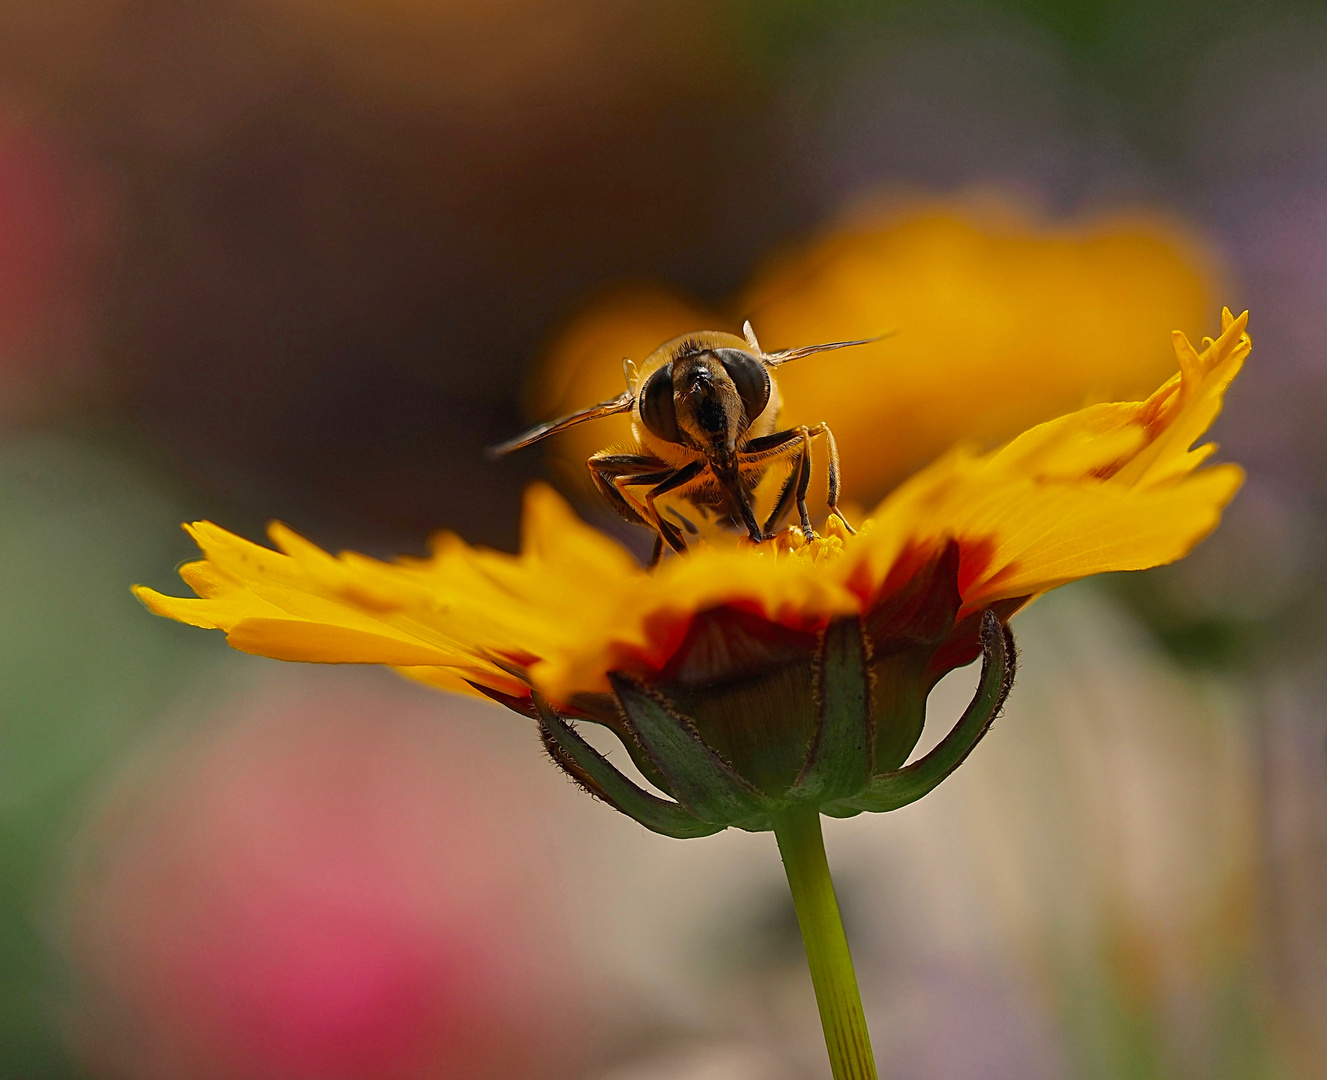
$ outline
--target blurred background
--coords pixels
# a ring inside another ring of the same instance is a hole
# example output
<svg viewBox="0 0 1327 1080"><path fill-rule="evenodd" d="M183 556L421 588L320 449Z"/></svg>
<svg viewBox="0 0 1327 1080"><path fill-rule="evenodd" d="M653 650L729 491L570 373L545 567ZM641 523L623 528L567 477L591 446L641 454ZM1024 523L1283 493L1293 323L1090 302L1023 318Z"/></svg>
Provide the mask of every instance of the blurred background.
<svg viewBox="0 0 1327 1080"><path fill-rule="evenodd" d="M149 617L128 593L132 581L179 592L172 568L192 554L177 522L205 516L255 538L277 516L327 548L417 553L437 527L512 549L522 485L551 468L536 452L489 464L480 449L526 423L541 359L586 302L610 289L660 282L697 305L723 311L762 265L873 199L997 200L1047 223L1122 210L1165 218L1189 261L1203 307L1159 316L1195 337L1217 330L1219 304L1251 309L1255 353L1215 433L1251 476L1219 532L1180 566L1062 589L1018 618L1025 663L1007 714L968 765L927 801L895 814L830 823L828 837L883 1073L911 1078L1319 1078L1327 1075L1327 631L1318 615L1327 585L1327 363L1327 4L1300 0L993 0L977 3L870 0L44 0L0 0L0 1062L9 1078L799 1080L828 1074L778 853L768 835L668 842L584 798L542 759L533 731L499 708L427 693L381 671L298 669L229 652L220 638ZM971 674L957 673L935 693L937 722L960 710Z"/></svg>

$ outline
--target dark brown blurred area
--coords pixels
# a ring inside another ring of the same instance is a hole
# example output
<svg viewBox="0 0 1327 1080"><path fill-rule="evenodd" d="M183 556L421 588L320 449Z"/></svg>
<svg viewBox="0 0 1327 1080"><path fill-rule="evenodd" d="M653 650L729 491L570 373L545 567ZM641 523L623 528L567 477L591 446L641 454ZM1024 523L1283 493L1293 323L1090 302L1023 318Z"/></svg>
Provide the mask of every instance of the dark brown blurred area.
<svg viewBox="0 0 1327 1080"><path fill-rule="evenodd" d="M430 529L451 523L478 540L511 542L517 490L537 464L531 455L497 467L480 461L480 447L521 423L513 390L551 328L586 289L604 280L657 274L707 295L726 291L799 213L770 163L769 132L754 108L762 88L748 59L719 43L713 6L696 2L621 5L595 0L450 5L441 9L413 3L103 3L7 5L0 27L0 94L116 173L123 190L119 255L102 344L104 377L94 404L122 409L144 440L144 453L177 469L210 514L223 505L247 528L278 512L307 528L371 546L417 544Z"/></svg>
<svg viewBox="0 0 1327 1080"><path fill-rule="evenodd" d="M192 507L250 533L278 513L328 543L415 550L429 530L454 525L475 541L513 543L518 488L540 469L534 454L486 464L479 448L521 426L520 384L555 329L595 287L656 278L710 302L729 295L770 249L803 235L856 195L893 185L930 190L992 184L1057 213L1155 198L1221 218L1212 193L1232 156L1214 171L1194 143L1201 100L1230 92L1206 86L1204 56L1254 27L1294 25L1313 6L1280 0L1259 7L1176 1L1164 27L1136 5L902 3L849 0L822 6L787 0L769 9L740 0L516 0L431 4L416 0L197 0L95 0L0 6L0 109L104 176L116 256L89 350L99 377L61 405L66 420L132 443L149 468L166 468Z"/></svg>

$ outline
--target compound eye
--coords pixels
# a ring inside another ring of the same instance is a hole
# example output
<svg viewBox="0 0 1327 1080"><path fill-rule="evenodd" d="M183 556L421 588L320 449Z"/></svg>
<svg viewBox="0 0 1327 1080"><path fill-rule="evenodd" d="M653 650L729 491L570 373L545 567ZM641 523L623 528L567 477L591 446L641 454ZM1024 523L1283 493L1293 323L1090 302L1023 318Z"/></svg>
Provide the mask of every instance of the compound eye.
<svg viewBox="0 0 1327 1080"><path fill-rule="evenodd" d="M682 443L675 410L672 371L672 365L668 364L653 373L639 391L639 408L641 418L648 430L661 439L673 443Z"/></svg>
<svg viewBox="0 0 1327 1080"><path fill-rule="evenodd" d="M764 410L768 403L771 389L770 376L764 364L756 356L738 349L725 348L714 351L737 389L743 404L745 420L744 427L749 427Z"/></svg>

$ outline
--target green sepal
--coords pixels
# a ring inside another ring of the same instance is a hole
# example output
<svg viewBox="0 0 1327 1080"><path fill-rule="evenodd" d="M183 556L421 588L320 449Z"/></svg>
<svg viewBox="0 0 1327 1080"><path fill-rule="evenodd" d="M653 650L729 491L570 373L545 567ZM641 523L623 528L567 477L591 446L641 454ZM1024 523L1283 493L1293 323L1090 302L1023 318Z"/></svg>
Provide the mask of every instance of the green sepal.
<svg viewBox="0 0 1327 1080"><path fill-rule="evenodd" d="M817 660L817 700L819 713L816 730L803 770L787 795L789 799L819 803L859 794L867 787L871 779L874 736L869 658L860 620L849 617L831 622L824 632Z"/></svg>
<svg viewBox="0 0 1327 1080"><path fill-rule="evenodd" d="M561 716L578 721L585 720L600 726L611 732L625 748L633 763L650 785L659 790L666 790L666 782L626 729L617 700L610 692L597 693L574 693L565 704Z"/></svg>
<svg viewBox="0 0 1327 1080"><path fill-rule="evenodd" d="M900 808L920 798L935 788L960 765L989 729L1001 708L1013 682L1016 656L1012 637L993 611L983 612L980 636L983 652L983 670L976 695L952 730L932 751L916 762L875 778L861 795L839 801L824 811L833 816L849 816L858 812L885 812Z"/></svg>
<svg viewBox="0 0 1327 1080"><path fill-rule="evenodd" d="M725 825L702 821L678 804L655 796L641 789L618 770L551 707L541 695L534 693L531 697L539 715L543 735L567 760L557 760L581 785L651 831L675 838L689 838L710 835L723 829Z"/></svg>
<svg viewBox="0 0 1327 1080"><path fill-rule="evenodd" d="M771 801L737 773L702 741L691 722L679 714L665 698L623 673L611 672L609 677L633 736L664 777L669 793L684 807L702 820L723 825L747 823L753 819L766 817L772 808Z"/></svg>

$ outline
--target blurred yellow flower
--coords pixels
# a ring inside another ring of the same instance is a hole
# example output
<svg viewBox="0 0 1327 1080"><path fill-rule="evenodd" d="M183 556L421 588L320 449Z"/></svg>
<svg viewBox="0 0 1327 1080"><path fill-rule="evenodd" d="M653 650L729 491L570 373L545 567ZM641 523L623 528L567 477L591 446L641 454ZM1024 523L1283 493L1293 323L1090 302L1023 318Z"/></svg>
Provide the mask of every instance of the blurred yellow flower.
<svg viewBox="0 0 1327 1080"><path fill-rule="evenodd" d="M845 496L862 504L879 498L897 482L960 441L991 447L1031 426L1092 402L1143 397L1172 367L1166 336L1176 327L1195 334L1213 305L1210 260L1174 226L1154 216L1114 216L1045 227L1009 209L931 203L866 215L770 262L722 314L656 287L634 286L603 295L574 317L553 345L539 374L530 403L533 418L559 416L621 392L621 358L642 359L662 341L703 326L736 327L749 316L766 350L890 332L892 336L872 345L779 370L784 399L783 426L827 422L833 429L843 458ZM549 443L563 487L588 490L583 462L595 449L630 438L628 419L614 419L557 436Z"/></svg>
<svg viewBox="0 0 1327 1080"><path fill-rule="evenodd" d="M1149 567L1178 559L1214 528L1243 475L1232 463L1198 470L1215 447L1191 448L1220 411L1223 395L1250 350L1246 317L1223 312L1221 335L1198 353L1181 332L1172 337L1180 370L1144 401L1095 405L1036 426L992 453L960 446L895 488L850 537L830 523L828 535L807 543L795 529L757 546L741 538L702 544L648 572L620 545L580 521L550 488L535 485L527 495L522 550L516 555L472 548L450 533L435 538L432 557L386 563L353 553L332 556L277 523L269 529L275 552L204 521L187 527L205 556L180 571L198 598L174 598L140 586L135 592L151 610L193 625L223 629L237 649L285 660L389 664L422 681L457 690L471 684L502 696L527 700L531 687L570 712L610 690L609 673L621 672L649 682L667 669L699 616L727 609L793 632L815 634L836 617L877 615L953 551L956 594L937 648L955 664L976 655L976 613L993 607L1005 617L1035 594L1092 574ZM911 615L898 609L887 632L897 633ZM947 384L930 392L937 400L952 388ZM719 669L733 657L705 659Z"/></svg>

